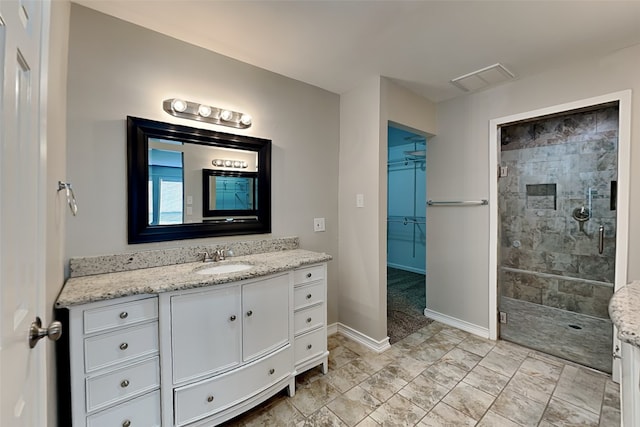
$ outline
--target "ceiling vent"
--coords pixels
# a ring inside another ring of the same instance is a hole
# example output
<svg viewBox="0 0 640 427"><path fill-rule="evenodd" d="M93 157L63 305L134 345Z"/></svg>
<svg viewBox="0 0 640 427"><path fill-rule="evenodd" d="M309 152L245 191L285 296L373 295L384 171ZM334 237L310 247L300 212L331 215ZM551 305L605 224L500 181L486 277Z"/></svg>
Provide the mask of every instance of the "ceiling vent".
<svg viewBox="0 0 640 427"><path fill-rule="evenodd" d="M475 71L450 80L451 83L460 89L466 92L474 92L506 81L515 79L515 75L501 64L497 63L492 65Z"/></svg>

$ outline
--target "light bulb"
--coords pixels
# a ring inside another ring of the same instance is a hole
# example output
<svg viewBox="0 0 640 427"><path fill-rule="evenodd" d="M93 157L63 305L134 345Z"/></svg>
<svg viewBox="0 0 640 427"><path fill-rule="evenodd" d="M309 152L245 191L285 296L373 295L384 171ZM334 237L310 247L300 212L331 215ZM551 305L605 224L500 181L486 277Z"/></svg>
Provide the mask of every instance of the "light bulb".
<svg viewBox="0 0 640 427"><path fill-rule="evenodd" d="M240 168L241 166L241 162L239 161L235 161L234 160L233 165L236 168Z"/></svg>
<svg viewBox="0 0 640 427"><path fill-rule="evenodd" d="M216 166L221 166L223 165L223 161L220 159L214 159L212 162L213 165Z"/></svg>
<svg viewBox="0 0 640 427"><path fill-rule="evenodd" d="M232 119L233 115L233 114L231 111L227 110L223 110L220 116L222 120L229 121Z"/></svg>
<svg viewBox="0 0 640 427"><path fill-rule="evenodd" d="M208 117L211 115L212 111L211 107L210 107L206 105L200 105L198 109L198 114L203 117Z"/></svg>
<svg viewBox="0 0 640 427"><path fill-rule="evenodd" d="M232 161L230 160L226 160L225 159L224 164L227 167L231 167L232 165Z"/></svg>
<svg viewBox="0 0 640 427"><path fill-rule="evenodd" d="M251 116L247 114L243 114L240 119L240 121L243 125L247 126L251 125L252 121L252 117Z"/></svg>
<svg viewBox="0 0 640 427"><path fill-rule="evenodd" d="M184 112L187 108L187 103L184 101L180 99L174 99L171 103L171 107L174 111L179 112Z"/></svg>
<svg viewBox="0 0 640 427"><path fill-rule="evenodd" d="M242 168L246 168L248 167L248 163L245 161L243 161L242 164Z"/></svg>

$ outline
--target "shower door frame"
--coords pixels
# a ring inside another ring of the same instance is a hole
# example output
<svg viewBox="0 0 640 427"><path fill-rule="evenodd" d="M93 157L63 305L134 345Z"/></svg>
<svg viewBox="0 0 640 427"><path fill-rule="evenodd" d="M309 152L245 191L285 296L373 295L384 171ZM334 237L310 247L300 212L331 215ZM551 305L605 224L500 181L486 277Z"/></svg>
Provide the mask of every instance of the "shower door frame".
<svg viewBox="0 0 640 427"><path fill-rule="evenodd" d="M628 246L629 217L630 177L631 113L631 90L625 90L585 99L490 120L489 125L489 171L495 171L496 175L492 175L489 185L489 218L490 222L489 243L489 338L494 340L498 339L498 290L499 216L498 173L500 161L500 155L499 128L504 125L518 121L534 119L538 117L567 112L611 102L618 102L619 107L618 160L618 184L616 222L617 221L614 291L627 284ZM619 359L613 358L613 380L619 383ZM614 325L612 352L619 343L616 330Z"/></svg>

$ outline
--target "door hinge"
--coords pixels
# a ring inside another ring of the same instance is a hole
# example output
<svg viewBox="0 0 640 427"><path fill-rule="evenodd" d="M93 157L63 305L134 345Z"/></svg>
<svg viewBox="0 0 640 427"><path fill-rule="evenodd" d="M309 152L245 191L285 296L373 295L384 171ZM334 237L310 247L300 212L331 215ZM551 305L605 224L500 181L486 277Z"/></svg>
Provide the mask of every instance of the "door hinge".
<svg viewBox="0 0 640 427"><path fill-rule="evenodd" d="M498 313L499 322L503 324L504 324L508 323L507 314L508 313L504 312L501 311L499 312Z"/></svg>

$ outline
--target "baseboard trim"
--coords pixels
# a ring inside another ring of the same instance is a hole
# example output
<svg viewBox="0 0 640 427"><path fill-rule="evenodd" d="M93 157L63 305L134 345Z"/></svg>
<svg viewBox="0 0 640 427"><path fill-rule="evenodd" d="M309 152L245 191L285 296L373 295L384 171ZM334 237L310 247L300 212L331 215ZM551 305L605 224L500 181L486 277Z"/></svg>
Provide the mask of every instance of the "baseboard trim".
<svg viewBox="0 0 640 427"><path fill-rule="evenodd" d="M348 326L339 322L336 324L337 328L337 332L365 346L378 353L381 353L390 348L389 337L385 337L384 339L379 341L372 338ZM329 332L329 325L328 330Z"/></svg>
<svg viewBox="0 0 640 427"><path fill-rule="evenodd" d="M424 313L425 316L439 322L462 330L484 338L489 338L489 328L484 328L466 321L459 319L425 308Z"/></svg>

